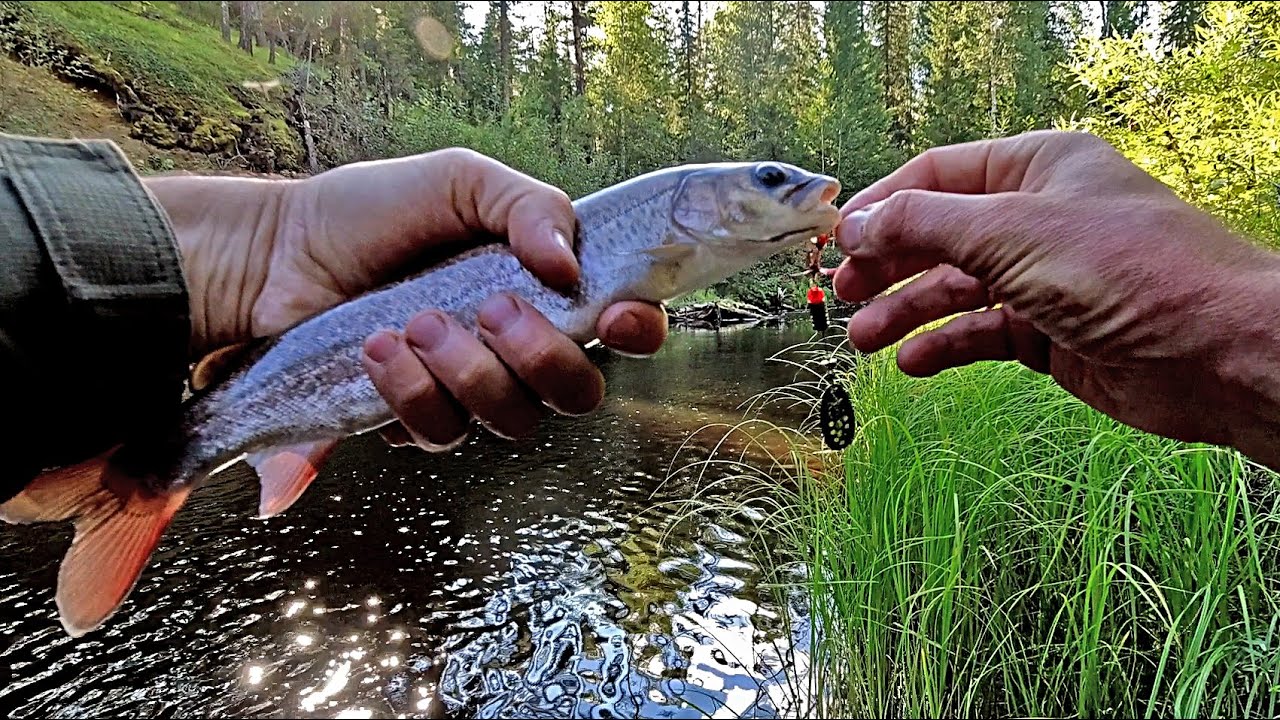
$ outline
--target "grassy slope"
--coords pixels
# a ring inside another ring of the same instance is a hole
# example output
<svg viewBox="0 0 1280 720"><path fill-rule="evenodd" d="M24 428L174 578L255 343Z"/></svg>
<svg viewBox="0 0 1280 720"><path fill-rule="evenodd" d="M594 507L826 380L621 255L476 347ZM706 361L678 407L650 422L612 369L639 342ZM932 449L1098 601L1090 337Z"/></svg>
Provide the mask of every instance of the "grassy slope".
<svg viewBox="0 0 1280 720"><path fill-rule="evenodd" d="M813 565L811 580L827 636L816 651L832 715L983 716L1273 716L1280 707L1280 513L1273 474L1260 471L1233 452L1164 440L1115 423L1055 387L1051 380L1011 364L982 363L921 381L901 374L890 350L860 362L851 381L860 435L828 474L798 478L795 494L780 500L776 526Z"/></svg>
<svg viewBox="0 0 1280 720"><path fill-rule="evenodd" d="M198 153L170 150L158 152L155 146L171 147L173 131L185 131L192 147L210 151L216 146L234 148L228 140L239 133L236 123L256 122L263 135L269 137L278 157L298 152L297 140L284 123L283 108L277 96L252 95L257 114L236 98L236 85L277 79L295 63L292 57L280 50L275 66L267 63L267 51L256 48L252 57L221 39L218 30L187 18L170 2L150 2L144 16L137 3L74 2L42 2L21 4L31 32L74 45L92 57L94 65L116 71L135 89L166 109L162 114L174 125L167 130L149 122L131 127L114 108L114 98L90 96L56 80L49 70L17 67L6 60L0 92L0 130L61 137L90 136L115 138L140 165L153 155L167 157L176 168L202 169L224 165ZM144 140L148 145L122 141L131 137Z"/></svg>
<svg viewBox="0 0 1280 720"><path fill-rule="evenodd" d="M116 142L142 173L169 168L196 171L211 171L217 167L208 156L175 149L161 149L131 137L128 125L124 123L114 105L91 92L80 90L55 78L48 70L28 67L0 56L0 132L60 138L108 139Z"/></svg>
<svg viewBox="0 0 1280 720"><path fill-rule="evenodd" d="M256 49L253 57L222 41L218 30L185 17L169 2L151 2L146 16L130 11L129 3L79 2L40 2L27 4L27 9L43 25L63 31L105 60L127 77L138 78L152 90L177 96L197 107L204 116L248 118L248 112L227 88L246 81L261 82L278 77L292 66L294 60L284 51L279 52L276 66L267 64L267 51Z"/></svg>

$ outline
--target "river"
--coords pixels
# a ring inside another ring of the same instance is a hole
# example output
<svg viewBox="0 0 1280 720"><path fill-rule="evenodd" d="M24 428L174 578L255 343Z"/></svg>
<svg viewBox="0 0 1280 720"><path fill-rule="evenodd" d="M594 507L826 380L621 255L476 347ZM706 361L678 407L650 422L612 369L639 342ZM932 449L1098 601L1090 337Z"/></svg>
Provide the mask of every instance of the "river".
<svg viewBox="0 0 1280 720"><path fill-rule="evenodd" d="M796 369L767 358L809 337L806 324L709 332L675 331L657 356L638 360L599 352L609 394L602 408L583 418L548 418L534 439L514 443L476 434L454 452L432 455L410 448L390 448L374 435L353 438L341 445L307 493L287 513L267 521L254 520L257 486L242 463L196 493L171 527L129 600L104 628L77 640L66 637L55 618L52 591L70 530L60 526L0 527L0 703L12 717L191 716L320 717L772 717L803 712L793 705L805 660L804 597L792 596L781 609L772 590L761 590L754 512L700 516L669 528L670 502L691 498L695 484L687 475L667 481L680 444L708 423L737 422L752 395L796 379ZM682 462L698 459L726 430L705 430ZM704 485L726 471L712 468L700 480Z"/></svg>

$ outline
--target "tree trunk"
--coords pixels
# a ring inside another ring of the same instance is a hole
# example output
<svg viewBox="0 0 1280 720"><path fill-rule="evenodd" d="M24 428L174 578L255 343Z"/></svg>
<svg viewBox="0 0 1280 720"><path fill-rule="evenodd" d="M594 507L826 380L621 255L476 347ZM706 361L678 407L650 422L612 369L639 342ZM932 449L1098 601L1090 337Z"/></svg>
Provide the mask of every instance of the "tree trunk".
<svg viewBox="0 0 1280 720"><path fill-rule="evenodd" d="M268 43L269 53L268 64L275 64L277 51L276 34L273 32L268 34Z"/></svg>
<svg viewBox="0 0 1280 720"><path fill-rule="evenodd" d="M511 30L508 9L508 0L498 0L499 14L499 51L500 71L502 88L503 108L504 113L510 107L512 92L511 63Z"/></svg>
<svg viewBox="0 0 1280 720"><path fill-rule="evenodd" d="M254 2L254 19L255 37L258 47L268 46L268 39L263 14L263 10L260 2Z"/></svg>
<svg viewBox="0 0 1280 720"><path fill-rule="evenodd" d="M230 9L230 0L223 0L220 2L221 24L221 35L224 42L231 43Z"/></svg>
<svg viewBox="0 0 1280 720"><path fill-rule="evenodd" d="M300 110L302 117L302 127L305 151L306 150L308 166L311 174L315 175L320 173L320 169L310 123L306 112L305 105L300 103Z"/></svg>
<svg viewBox="0 0 1280 720"><path fill-rule="evenodd" d="M239 48L247 52L248 54L253 55L253 20L254 14L253 7L256 3L249 0L243 0L239 3L240 13L240 27Z"/></svg>
<svg viewBox="0 0 1280 720"><path fill-rule="evenodd" d="M587 20L583 11L584 0L571 0L573 46L574 58L575 92L579 97L585 94L585 65L583 37Z"/></svg>

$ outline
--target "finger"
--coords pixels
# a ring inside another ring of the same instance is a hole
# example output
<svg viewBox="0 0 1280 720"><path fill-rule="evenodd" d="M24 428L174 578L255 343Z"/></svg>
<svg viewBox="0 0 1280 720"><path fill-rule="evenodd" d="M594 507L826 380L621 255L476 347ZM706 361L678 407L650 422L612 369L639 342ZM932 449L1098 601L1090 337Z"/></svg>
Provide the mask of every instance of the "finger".
<svg viewBox="0 0 1280 720"><path fill-rule="evenodd" d="M300 182L289 197L289 207L301 217L324 217L324 232L307 237L307 250L321 268L345 268L351 287L337 288L348 295L400 275L406 264L431 259L444 247L473 244L480 237L509 238L514 252L531 271L551 287L567 287L577 281L578 264L571 251L554 236L553 229L571 241L577 222L564 192L470 149L451 148L422 154L341 166Z"/></svg>
<svg viewBox="0 0 1280 720"><path fill-rule="evenodd" d="M1023 181L1039 155L1046 153L1058 157L1085 144L1096 144L1101 142L1098 138L1083 133L1043 130L1002 138L980 140L931 148L917 155L895 171L857 193L841 207L843 215L884 200L899 191L912 189L961 194L1009 192L1021 189Z"/></svg>
<svg viewBox="0 0 1280 720"><path fill-rule="evenodd" d="M407 344L403 335L389 331L381 331L370 336L365 342L363 362L373 384L388 404L413 442L426 450L437 451L454 447L467 436L468 415L438 384Z"/></svg>
<svg viewBox="0 0 1280 720"><path fill-rule="evenodd" d="M410 348L457 402L497 435L509 439L525 436L533 430L542 414L536 399L520 386L505 365L476 337L436 310L429 310L419 314L407 325L406 336Z"/></svg>
<svg viewBox="0 0 1280 720"><path fill-rule="evenodd" d="M904 190L866 208L849 213L842 219L837 235L839 247L846 257L832 281L839 297L855 302L870 298L894 284L940 264L951 264L990 287L995 286L998 274L1027 252L1044 235L1027 231L1045 211L1039 197L1015 192L990 195L960 195L920 190Z"/></svg>
<svg viewBox="0 0 1280 720"><path fill-rule="evenodd" d="M567 290L579 281L579 267L572 245L577 223L571 200L562 190L517 171L491 158L473 153L463 156L453 177L461 192L454 198L465 220L472 229L479 229L508 238L512 251L526 268L547 285L556 289Z"/></svg>
<svg viewBox="0 0 1280 720"><path fill-rule="evenodd" d="M411 434L405 428L399 421L388 424L379 429L379 433L387 443L393 447L402 447L416 444L416 442Z"/></svg>
<svg viewBox="0 0 1280 720"><path fill-rule="evenodd" d="M981 309L991 304L989 293L981 282L952 266L944 265L933 268L898 291L876 299L856 313L848 322L848 332L851 343L860 351L869 353L877 351L900 340L911 332L927 324L958 313Z"/></svg>
<svg viewBox="0 0 1280 720"><path fill-rule="evenodd" d="M984 361L1017 360L1037 372L1048 373L1050 344L1047 337L1037 331L1027 323L1015 318L1005 307L963 315L934 330L916 336L903 343L898 354L898 366L906 374L918 377L931 376L947 369Z"/></svg>
<svg viewBox="0 0 1280 720"><path fill-rule="evenodd" d="M578 282L580 269L570 240L575 237L576 220L570 200L566 194L551 187L525 184L522 198L514 204L508 222L508 234L512 250L522 264L544 283L555 289L568 290Z"/></svg>
<svg viewBox="0 0 1280 720"><path fill-rule="evenodd" d="M659 350L667 338L669 322L663 306L637 301L626 301L617 303L607 308L598 319L597 334L603 344L622 354L640 357L652 355Z"/></svg>
<svg viewBox="0 0 1280 720"><path fill-rule="evenodd" d="M557 412L569 415L585 414L596 408L604 396L604 377L577 344L560 332L542 315L522 300L502 293L489 299L480 307L477 318L481 338L542 401Z"/></svg>

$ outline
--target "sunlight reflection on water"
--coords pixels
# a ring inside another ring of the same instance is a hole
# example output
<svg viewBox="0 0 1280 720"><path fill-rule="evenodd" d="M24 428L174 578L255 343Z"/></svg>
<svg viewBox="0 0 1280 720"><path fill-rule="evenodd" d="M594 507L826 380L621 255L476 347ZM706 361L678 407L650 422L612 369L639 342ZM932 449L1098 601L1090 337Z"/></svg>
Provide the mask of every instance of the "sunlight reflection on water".
<svg viewBox="0 0 1280 720"><path fill-rule="evenodd" d="M802 596L781 607L762 589L751 538L762 515L758 510L668 527L660 504L688 496L691 482L662 483L679 441L766 387L791 381L789 371L766 367L762 359L799 335L759 328L721 336L673 332L668 349L649 360L611 359L604 367L611 394L604 408L587 418L552 418L535 441L510 443L477 436L457 451L437 456L387 447L375 438L356 438L340 447L311 490L285 515L268 521L252 520L255 486L242 469L199 491L174 524L129 602L104 631L75 640L61 634L51 603L52 581L69 533L55 528L0 528L0 629L10 641L0 656L11 670L0 694L12 717L159 714L276 717L742 717L804 714L794 703L807 662L804 624L788 635L783 615L804 618Z"/></svg>

